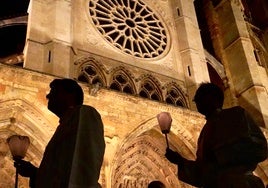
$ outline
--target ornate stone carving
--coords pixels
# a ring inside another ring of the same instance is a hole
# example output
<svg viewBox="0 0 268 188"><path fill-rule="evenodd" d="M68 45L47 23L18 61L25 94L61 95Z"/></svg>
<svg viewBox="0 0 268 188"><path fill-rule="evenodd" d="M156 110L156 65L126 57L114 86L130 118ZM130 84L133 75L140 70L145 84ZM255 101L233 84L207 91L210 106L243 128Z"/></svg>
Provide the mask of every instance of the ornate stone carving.
<svg viewBox="0 0 268 188"><path fill-rule="evenodd" d="M167 31L162 22L153 10L146 5L142 0L134 1L129 0L121 1L106 1L102 0L96 1L91 0L89 3L89 13L91 17L93 22L98 30L107 41L115 47L125 53L140 58L145 58L145 59L157 57L161 55L166 51L168 42Z"/></svg>

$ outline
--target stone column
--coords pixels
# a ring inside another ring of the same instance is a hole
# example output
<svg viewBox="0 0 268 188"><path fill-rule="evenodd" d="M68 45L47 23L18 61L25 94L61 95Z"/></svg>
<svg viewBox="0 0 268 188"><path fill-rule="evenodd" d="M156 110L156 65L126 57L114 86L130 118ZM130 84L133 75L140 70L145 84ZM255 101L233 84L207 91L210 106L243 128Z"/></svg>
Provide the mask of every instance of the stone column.
<svg viewBox="0 0 268 188"><path fill-rule="evenodd" d="M69 69L73 54L71 46L72 30L71 16L72 18L71 4L71 0L31 0L28 11L29 15L28 20L28 24L26 41L24 53L25 59L24 67L30 69L63 77L69 77Z"/></svg>
<svg viewBox="0 0 268 188"><path fill-rule="evenodd" d="M210 0L204 0L203 3L202 7L204 14L205 12L206 23L208 27L215 55L216 59L220 60L224 67L224 69L226 76L225 80L223 80L225 88L224 92L225 98L224 103L224 107L228 107L238 105L238 102L236 97L234 93L234 87L229 79L231 76L231 74L228 68L227 62L225 56L224 50L222 42L221 37L220 25L218 20L217 13L214 7L216 5Z"/></svg>
<svg viewBox="0 0 268 188"><path fill-rule="evenodd" d="M266 89L262 81L262 76L259 70L259 68L254 55L254 49L251 41L249 35L245 21L243 15L242 7L239 0L223 0L215 5L215 12L217 12L218 26L221 37L221 41L220 41L223 54L223 58L222 60L226 70L229 72L229 79L234 88L234 93L238 100L239 105L247 109L256 120L260 126L264 127L268 127L268 97Z"/></svg>
<svg viewBox="0 0 268 188"><path fill-rule="evenodd" d="M173 10L175 24L177 32L178 39L179 51L178 52L181 58L182 63L184 70L185 80L186 86L188 90L190 106L191 109L196 109L195 105L192 101L196 90L198 86L201 82L207 82L210 80L208 74L207 65L202 44L200 32L195 12L194 4L193 0L172 0L171 3L171 7Z"/></svg>

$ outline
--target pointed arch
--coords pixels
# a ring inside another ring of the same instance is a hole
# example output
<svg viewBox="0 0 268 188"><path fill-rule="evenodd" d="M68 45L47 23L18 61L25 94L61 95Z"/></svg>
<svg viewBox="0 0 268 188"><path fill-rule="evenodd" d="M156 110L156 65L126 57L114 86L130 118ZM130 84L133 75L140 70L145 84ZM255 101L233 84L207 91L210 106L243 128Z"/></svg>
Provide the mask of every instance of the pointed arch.
<svg viewBox="0 0 268 188"><path fill-rule="evenodd" d="M154 77L152 75L146 74L148 75L144 75L139 79L140 81L140 87L138 93L139 96L150 99L158 101L163 101L163 97L161 89L161 85L159 81Z"/></svg>
<svg viewBox="0 0 268 188"><path fill-rule="evenodd" d="M177 180L176 174L176 166L168 162L164 155L166 147L165 139L160 130L156 117L152 117L140 123L135 130L128 135L123 141L115 153L115 157L111 165L113 167L111 173L111 186L115 188L131 186L129 187L146 187L151 180L160 180L169 187L179 187L177 188L187 187ZM180 120L174 119L174 125L169 135L169 139L171 146L187 156L194 158L195 154L195 136L185 129L186 125L182 125Z"/></svg>
<svg viewBox="0 0 268 188"><path fill-rule="evenodd" d="M133 77L132 73L122 66L120 66L113 69L112 69L111 73L111 77L110 84L109 88L122 92L129 94L135 94L137 93L135 85L133 80L134 76Z"/></svg>
<svg viewBox="0 0 268 188"><path fill-rule="evenodd" d="M223 89L224 90L227 86L228 88L227 77L225 73L225 69L223 65L214 57L208 52L205 50L204 50L206 58L207 63L207 67L208 69L211 82L217 85Z"/></svg>
<svg viewBox="0 0 268 188"><path fill-rule="evenodd" d="M223 65L214 57L207 51L205 49L204 51L207 63L213 67L219 76L222 80L226 78L225 70Z"/></svg>
<svg viewBox="0 0 268 188"><path fill-rule="evenodd" d="M0 102L0 145L5 145L3 150L0 149L0 159L3 163L1 164L3 168L1 168L0 175L2 177L6 177L4 184L10 182L10 186L14 181L15 169L13 173L12 169L14 169L13 160L7 146L6 139L10 136L16 134L28 136L30 139L30 145L26 155L25 159L38 166L42 158L44 150L46 146L48 141L52 135L55 129L50 121L48 121L44 115L38 107L30 102L24 99L15 99L11 99ZM19 185L25 185L22 187L28 187L28 183L27 179L19 178Z"/></svg>
<svg viewBox="0 0 268 188"><path fill-rule="evenodd" d="M107 83L105 74L105 70L104 66L93 58L88 57L80 60L75 63L75 65L79 65L76 77L79 81L88 83L93 85L98 84L99 84L103 87L107 87Z"/></svg>
<svg viewBox="0 0 268 188"><path fill-rule="evenodd" d="M186 95L187 95L181 88L178 84L174 82L170 82L165 85L164 88L166 88L166 94L164 98L165 102L169 104L171 104L177 106L184 107L188 108L188 104Z"/></svg>

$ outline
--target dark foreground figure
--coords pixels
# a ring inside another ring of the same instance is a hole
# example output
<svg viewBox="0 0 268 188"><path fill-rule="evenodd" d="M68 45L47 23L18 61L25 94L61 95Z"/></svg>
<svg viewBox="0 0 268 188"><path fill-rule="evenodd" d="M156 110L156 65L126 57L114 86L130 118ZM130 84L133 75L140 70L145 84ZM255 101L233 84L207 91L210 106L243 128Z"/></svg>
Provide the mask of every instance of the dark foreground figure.
<svg viewBox="0 0 268 188"><path fill-rule="evenodd" d="M35 167L29 162L21 160L16 161L14 164L21 176L30 177L30 187L35 188L99 188L100 186L98 182L100 171L102 165L105 147L103 125L100 115L94 107L83 105L83 93L82 88L78 85L76 81L69 79L54 79L50 85L50 93L46 96L48 100L48 109L60 118L59 124L54 134L48 144L46 148L39 168Z"/></svg>
<svg viewBox="0 0 268 188"><path fill-rule="evenodd" d="M203 83L197 90L194 98L198 111L204 115L205 115L207 121L202 130L199 137L197 147L196 160L187 160L178 153L167 148L166 155L167 159L171 162L178 165L178 178L183 181L196 187L209 188L264 188L264 185L260 178L254 175L253 172L259 162L264 161L267 157L267 142L262 132L249 115L244 109L238 106L227 109L222 109L224 97L224 95L220 88L211 83Z"/></svg>
<svg viewBox="0 0 268 188"><path fill-rule="evenodd" d="M166 188L164 184L160 181L153 181L149 183L148 188Z"/></svg>

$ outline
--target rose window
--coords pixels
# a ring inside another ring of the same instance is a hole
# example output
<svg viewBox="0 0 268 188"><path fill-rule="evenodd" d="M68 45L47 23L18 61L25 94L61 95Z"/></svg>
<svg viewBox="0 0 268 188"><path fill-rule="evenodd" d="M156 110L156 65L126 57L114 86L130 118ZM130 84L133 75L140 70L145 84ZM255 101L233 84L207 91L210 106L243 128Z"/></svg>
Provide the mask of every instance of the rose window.
<svg viewBox="0 0 268 188"><path fill-rule="evenodd" d="M143 2L139 0L91 0L89 3L89 12L92 19L95 25L98 30L104 37L108 41L114 46L119 49L128 54L141 58L152 58L157 57L163 53L167 47L167 34L166 30L164 26L156 14L147 6Z"/></svg>

